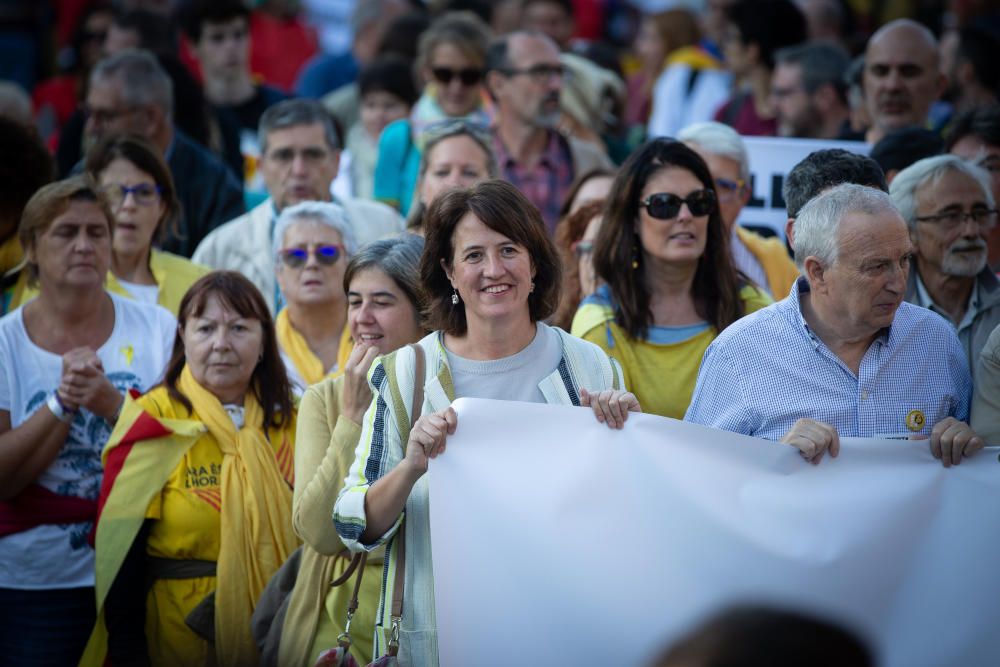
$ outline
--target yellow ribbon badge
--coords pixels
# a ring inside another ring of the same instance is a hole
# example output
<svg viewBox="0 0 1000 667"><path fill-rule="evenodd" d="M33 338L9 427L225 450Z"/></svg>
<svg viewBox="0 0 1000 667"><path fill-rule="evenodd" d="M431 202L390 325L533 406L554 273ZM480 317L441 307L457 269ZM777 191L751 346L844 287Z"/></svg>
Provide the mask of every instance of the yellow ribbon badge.
<svg viewBox="0 0 1000 667"><path fill-rule="evenodd" d="M925 417L921 410L914 409L907 414L905 422L908 429L914 432L919 432L925 426Z"/></svg>

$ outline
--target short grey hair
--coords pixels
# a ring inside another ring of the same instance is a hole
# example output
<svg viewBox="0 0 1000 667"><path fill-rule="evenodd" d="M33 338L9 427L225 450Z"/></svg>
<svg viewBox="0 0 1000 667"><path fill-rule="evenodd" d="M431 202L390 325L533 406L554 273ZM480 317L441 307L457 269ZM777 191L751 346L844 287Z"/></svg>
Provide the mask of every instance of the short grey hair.
<svg viewBox="0 0 1000 667"><path fill-rule="evenodd" d="M172 118L174 101L173 92L173 83L153 54L146 50L136 49L125 49L98 62L91 73L90 82L116 80L120 85L119 94L128 105L139 107L144 106L157 106L168 116Z"/></svg>
<svg viewBox="0 0 1000 667"><path fill-rule="evenodd" d="M823 192L809 201L800 211L794 222L794 258L796 264L802 271L806 257L813 256L828 266L836 262L838 258L839 234L840 225L847 216L853 213L876 215L889 211L898 213L889 195L875 188L851 183L843 183Z"/></svg>
<svg viewBox="0 0 1000 667"><path fill-rule="evenodd" d="M993 209L995 205L989 174L982 168L951 154L946 154L923 159L900 171L890 185L889 192L894 203L911 231L917 227L917 195L923 188L932 186L948 172L957 172L968 176L978 184L989 208Z"/></svg>
<svg viewBox="0 0 1000 667"><path fill-rule="evenodd" d="M280 214L276 222L272 241L274 258L276 263L280 261L280 251L284 246L284 237L290 227L302 221L315 222L328 225L340 233L347 256L352 256L357 250L355 235L352 225L344 209L341 205L332 202L306 201L285 208Z"/></svg>
<svg viewBox="0 0 1000 667"><path fill-rule="evenodd" d="M748 154L744 143L741 137L732 127L713 121L695 123L687 126L679 132L676 138L680 141L689 145L697 151L698 149L714 155L731 159L737 162L740 167L740 177L749 188L750 182L750 172Z"/></svg>
<svg viewBox="0 0 1000 667"><path fill-rule="evenodd" d="M258 126L258 136L262 153L266 153L269 134L273 131L297 126L318 124L322 126L327 145L332 151L340 150L342 144L338 130L332 117L318 101L310 99L296 98L282 101L270 107L262 114Z"/></svg>

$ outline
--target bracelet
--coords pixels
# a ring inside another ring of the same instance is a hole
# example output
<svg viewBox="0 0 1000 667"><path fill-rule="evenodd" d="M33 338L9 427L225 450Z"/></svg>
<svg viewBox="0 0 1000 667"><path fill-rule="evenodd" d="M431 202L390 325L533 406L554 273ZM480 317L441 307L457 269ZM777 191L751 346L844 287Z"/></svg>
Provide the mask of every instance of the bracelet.
<svg viewBox="0 0 1000 667"><path fill-rule="evenodd" d="M77 410L72 410L63 404L56 390L49 398L46 403L46 406L59 421L66 423L72 422L76 414Z"/></svg>

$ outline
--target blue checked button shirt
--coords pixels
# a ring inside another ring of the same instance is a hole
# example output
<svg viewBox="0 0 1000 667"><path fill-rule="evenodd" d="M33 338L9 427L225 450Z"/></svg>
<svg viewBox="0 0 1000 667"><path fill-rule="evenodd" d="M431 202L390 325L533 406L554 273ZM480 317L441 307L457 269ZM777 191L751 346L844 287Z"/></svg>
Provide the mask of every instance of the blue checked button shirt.
<svg viewBox="0 0 1000 667"><path fill-rule="evenodd" d="M934 312L903 302L897 310L892 325L875 340L862 359L857 376L809 329L801 313L799 295L810 288L801 277L787 298L737 321L715 339L704 354L693 398L685 417L687 421L775 441L780 440L801 417L832 424L842 437L896 437L915 434L929 435L934 425L949 416L967 422L973 385L966 357L952 326Z"/></svg>

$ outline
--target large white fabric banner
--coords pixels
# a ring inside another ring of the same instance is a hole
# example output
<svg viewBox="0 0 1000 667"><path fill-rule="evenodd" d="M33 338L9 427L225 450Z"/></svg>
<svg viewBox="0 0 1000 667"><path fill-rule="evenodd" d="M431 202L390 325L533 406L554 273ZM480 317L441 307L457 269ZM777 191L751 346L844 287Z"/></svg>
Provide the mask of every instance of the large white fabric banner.
<svg viewBox="0 0 1000 667"><path fill-rule="evenodd" d="M838 148L867 156L872 146L862 142L786 138L782 137L743 137L747 151L751 177L752 197L737 219L739 225L762 226L771 228L779 238L785 239L784 229L788 218L782 192L784 178L792 168L811 153L818 150Z"/></svg>
<svg viewBox="0 0 1000 667"><path fill-rule="evenodd" d="M810 466L790 447L650 415L631 415L623 431L610 431L583 408L462 399L454 403L460 419L445 453L430 464L430 510L441 665L641 665L706 615L735 603L768 603L816 613L845 623L867 637L884 665L891 667L1000 665L1000 467L996 448L947 470L931 457L926 442L844 440L840 457Z"/></svg>

